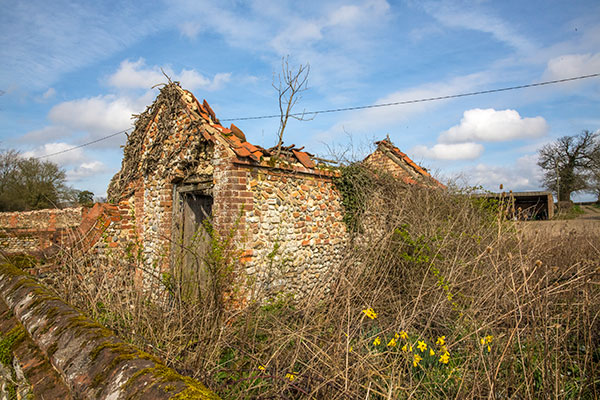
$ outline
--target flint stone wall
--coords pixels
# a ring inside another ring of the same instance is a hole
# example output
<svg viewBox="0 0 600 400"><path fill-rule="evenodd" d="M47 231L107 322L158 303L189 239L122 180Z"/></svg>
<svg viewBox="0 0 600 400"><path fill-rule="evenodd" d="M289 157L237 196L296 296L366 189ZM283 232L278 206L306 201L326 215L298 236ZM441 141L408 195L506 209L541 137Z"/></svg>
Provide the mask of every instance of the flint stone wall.
<svg viewBox="0 0 600 400"><path fill-rule="evenodd" d="M27 254L48 251L65 240L71 230L80 226L84 212L83 206L78 208L51 209L21 212L10 212L0 213L0 248L7 254Z"/></svg>
<svg viewBox="0 0 600 400"><path fill-rule="evenodd" d="M246 274L256 282L256 290L263 293L290 292L304 295L316 289L326 293L333 272L340 263L347 240L346 226L343 221L343 208L339 194L335 188L330 177L322 177L317 175L299 174L255 168L246 172L246 192L252 194L252 207L245 213L246 231L248 235L244 260Z"/></svg>

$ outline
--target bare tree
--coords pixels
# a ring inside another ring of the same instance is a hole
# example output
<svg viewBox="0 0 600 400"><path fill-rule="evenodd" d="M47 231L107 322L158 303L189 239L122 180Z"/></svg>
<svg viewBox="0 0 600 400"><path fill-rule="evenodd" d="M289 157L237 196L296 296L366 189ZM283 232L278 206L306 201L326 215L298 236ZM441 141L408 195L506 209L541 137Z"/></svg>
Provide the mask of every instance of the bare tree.
<svg viewBox="0 0 600 400"><path fill-rule="evenodd" d="M278 91L278 96L280 112L280 125L278 131L278 141L275 147L275 154L278 158L280 154L283 141L284 132L290 117L299 120L309 120L315 118L306 118L305 113L292 113L293 109L297 102L301 97L301 93L307 90L308 77L310 72L310 64L301 65L296 69L290 69L288 57L282 58L282 69L276 80L274 77L272 86Z"/></svg>
<svg viewBox="0 0 600 400"><path fill-rule="evenodd" d="M559 201L569 201L572 192L588 189L590 182L590 175L594 169L595 162L600 152L600 146L597 141L600 134L585 130L578 135L561 137L554 142L543 146L539 151L538 165L544 170L544 185L558 194Z"/></svg>

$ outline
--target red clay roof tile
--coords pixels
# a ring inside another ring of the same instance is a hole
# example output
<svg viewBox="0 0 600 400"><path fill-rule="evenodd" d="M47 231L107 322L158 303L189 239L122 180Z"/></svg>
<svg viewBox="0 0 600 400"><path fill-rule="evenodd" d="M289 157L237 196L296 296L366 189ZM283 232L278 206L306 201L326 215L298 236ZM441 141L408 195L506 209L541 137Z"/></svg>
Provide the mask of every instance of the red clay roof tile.
<svg viewBox="0 0 600 400"><path fill-rule="evenodd" d="M246 141L246 137L242 130L232 123L230 126L230 128L234 135L241 139L241 140Z"/></svg>
<svg viewBox="0 0 600 400"><path fill-rule="evenodd" d="M303 165L307 168L313 168L316 166L315 164L307 153L299 151L292 149L292 151L294 155L300 162Z"/></svg>
<svg viewBox="0 0 600 400"><path fill-rule="evenodd" d="M236 147L238 148L233 148L233 150L238 156L243 157L247 157L251 156L252 152L251 154L246 148L242 147Z"/></svg>
<svg viewBox="0 0 600 400"><path fill-rule="evenodd" d="M268 150L262 148L254 145L246 141L245 135L238 127L233 124L228 128L221 126L216 115L206 100L200 103L190 91L182 90L187 94L191 95L191 100L187 97L181 97L191 109L197 108L197 112L203 120L212 121L212 125L220 134L238 157L247 157L257 162L261 162L265 154L269 154ZM311 154L307 152L302 152L301 149L292 149L293 156L306 168L312 169L316 166L315 162L311 159ZM215 136L202 128L201 134L205 139L213 142L216 140ZM320 173L326 174L327 170Z"/></svg>
<svg viewBox="0 0 600 400"><path fill-rule="evenodd" d="M213 121L214 122L218 122L218 120L214 112L206 100L203 100L203 105L206 110L207 110Z"/></svg>
<svg viewBox="0 0 600 400"><path fill-rule="evenodd" d="M243 146L247 148L250 152L256 152L260 150L255 146L248 142L243 142L242 145Z"/></svg>

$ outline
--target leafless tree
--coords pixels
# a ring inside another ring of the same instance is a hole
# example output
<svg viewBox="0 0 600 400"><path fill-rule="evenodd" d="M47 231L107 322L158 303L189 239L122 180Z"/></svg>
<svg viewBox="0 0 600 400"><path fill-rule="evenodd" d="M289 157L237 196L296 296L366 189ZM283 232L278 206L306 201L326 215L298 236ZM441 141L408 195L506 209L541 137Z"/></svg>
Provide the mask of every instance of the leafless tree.
<svg viewBox="0 0 600 400"><path fill-rule="evenodd" d="M288 57L282 58L282 69L276 79L274 75L272 86L278 91L278 96L280 112L280 123L278 131L278 141L275 147L275 154L277 157L280 155L283 139L284 132L290 117L299 120L309 120L315 117L307 118L304 112L300 113L292 113L293 109L297 102L301 97L301 93L307 90L308 78L310 71L310 66L308 63L304 65L300 64L298 68L290 67Z"/></svg>
<svg viewBox="0 0 600 400"><path fill-rule="evenodd" d="M600 153L599 133L585 130L578 135L562 137L553 142L542 147L538 152L538 164L544 171L544 186L556 192L560 201L569 201L572 192L588 189L590 184L590 175L593 171Z"/></svg>

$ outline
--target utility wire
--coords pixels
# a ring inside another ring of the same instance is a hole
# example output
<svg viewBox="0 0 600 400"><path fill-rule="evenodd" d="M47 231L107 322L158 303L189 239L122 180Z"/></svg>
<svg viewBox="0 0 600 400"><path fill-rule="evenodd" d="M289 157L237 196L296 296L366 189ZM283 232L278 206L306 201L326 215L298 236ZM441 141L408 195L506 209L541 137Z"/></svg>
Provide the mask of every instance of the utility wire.
<svg viewBox="0 0 600 400"><path fill-rule="evenodd" d="M114 133L104 137L97 139L93 141L69 148L53 153L37 157L32 157L35 159L41 159L56 155L62 154L76 149L84 147L89 145L94 144L99 142L110 138L127 132L128 131L132 129L133 128L128 128L128 129L117 132Z"/></svg>
<svg viewBox="0 0 600 400"><path fill-rule="evenodd" d="M425 98L386 103L362 106L332 109L316 111L308 111L289 114L291 116L314 115L320 114L367 109L384 107L434 101L472 96L521 89L548 85L596 77L600 76L600 73L593 74L575 77L529 84L502 88L479 91L450 95ZM277 118L281 116L279 115L271 115L239 118L221 119L221 121L232 121L251 120Z"/></svg>
<svg viewBox="0 0 600 400"><path fill-rule="evenodd" d="M424 98L394 102L360 106L312 111L307 111L290 114L288 116L301 116L340 112L403 105L465 97L530 88L556 84L585 79L599 77L600 73L585 75L574 77L529 84L464 93L442 96ZM96 143L127 132L133 128L129 128L92 141L57 152L34 158L39 159L45 158L64 153ZM268 115L248 117L220 119L220 121L239 121L264 119L281 118L281 114Z"/></svg>

